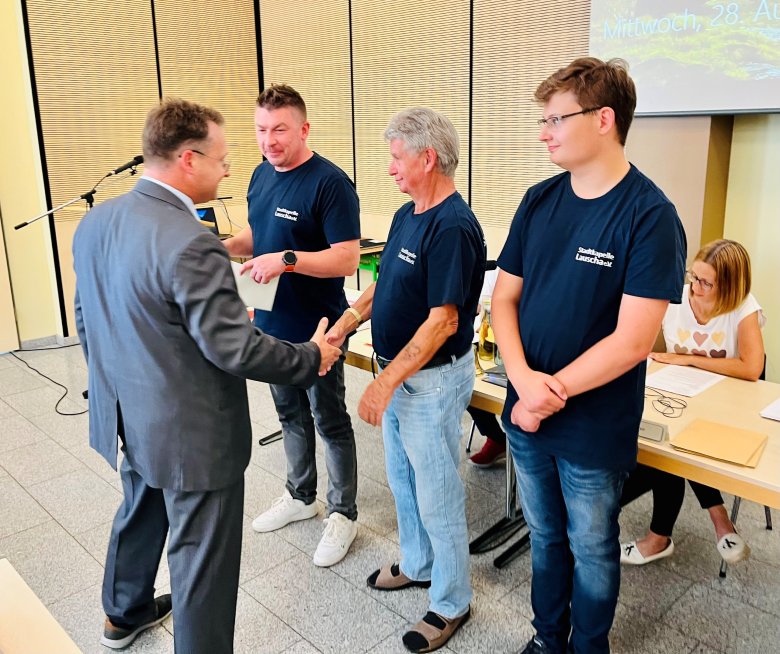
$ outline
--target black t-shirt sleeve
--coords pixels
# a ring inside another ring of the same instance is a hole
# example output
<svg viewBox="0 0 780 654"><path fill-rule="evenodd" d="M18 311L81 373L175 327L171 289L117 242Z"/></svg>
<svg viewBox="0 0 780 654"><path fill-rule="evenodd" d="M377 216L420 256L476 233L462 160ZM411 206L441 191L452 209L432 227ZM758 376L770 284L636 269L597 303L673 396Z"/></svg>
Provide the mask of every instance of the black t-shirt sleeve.
<svg viewBox="0 0 780 654"><path fill-rule="evenodd" d="M324 234L329 244L358 239L361 237L359 212L359 200L355 189L350 180L344 176L340 175L329 178L321 189L319 197L319 208Z"/></svg>
<svg viewBox="0 0 780 654"><path fill-rule="evenodd" d="M429 308L452 304L462 308L468 296L478 258L478 254L474 247L473 240L462 226L455 226L436 233L430 237L426 259L427 273L427 299Z"/></svg>
<svg viewBox="0 0 780 654"><path fill-rule="evenodd" d="M687 246L685 233L675 208L670 202L663 202L646 210L638 219L632 235L625 278L624 293L632 296L667 300L679 304L684 281L685 263Z"/></svg>
<svg viewBox="0 0 780 654"><path fill-rule="evenodd" d="M500 269L512 275L523 278L523 258L522 253L524 222L527 218L528 212L528 208L530 203L528 193L526 193L519 206L512 221L507 239L496 263Z"/></svg>

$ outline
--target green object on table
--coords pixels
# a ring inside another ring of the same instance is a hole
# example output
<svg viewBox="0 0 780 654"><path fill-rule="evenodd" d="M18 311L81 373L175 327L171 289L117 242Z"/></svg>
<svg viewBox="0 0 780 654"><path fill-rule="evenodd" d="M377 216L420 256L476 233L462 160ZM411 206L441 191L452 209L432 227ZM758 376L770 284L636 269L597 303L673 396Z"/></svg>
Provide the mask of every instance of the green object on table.
<svg viewBox="0 0 780 654"><path fill-rule="evenodd" d="M381 257L381 252L374 253L364 254L360 256L358 267L359 270L364 270L371 271L372 275L372 282L377 280Z"/></svg>

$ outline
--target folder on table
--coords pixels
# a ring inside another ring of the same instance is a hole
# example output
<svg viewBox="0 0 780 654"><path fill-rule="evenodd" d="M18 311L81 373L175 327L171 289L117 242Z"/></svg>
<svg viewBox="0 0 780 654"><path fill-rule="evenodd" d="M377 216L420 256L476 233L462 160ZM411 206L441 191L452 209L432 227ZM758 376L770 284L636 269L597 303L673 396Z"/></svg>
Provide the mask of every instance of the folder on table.
<svg viewBox="0 0 780 654"><path fill-rule="evenodd" d="M697 419L675 437L670 443L675 449L688 452L731 463L753 468L757 465L768 439L766 434L737 428L709 421Z"/></svg>

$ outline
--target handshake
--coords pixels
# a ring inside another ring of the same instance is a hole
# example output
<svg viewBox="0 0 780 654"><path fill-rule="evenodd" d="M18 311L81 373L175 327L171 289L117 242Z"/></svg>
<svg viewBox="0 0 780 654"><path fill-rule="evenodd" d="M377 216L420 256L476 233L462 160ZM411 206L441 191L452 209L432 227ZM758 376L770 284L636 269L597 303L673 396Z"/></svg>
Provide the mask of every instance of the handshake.
<svg viewBox="0 0 780 654"><path fill-rule="evenodd" d="M324 376L331 368L341 355L341 349L331 344L326 340L325 331L328 325L328 319L323 317L320 321L316 330L310 340L317 345L320 351L321 357L319 372L319 376Z"/></svg>

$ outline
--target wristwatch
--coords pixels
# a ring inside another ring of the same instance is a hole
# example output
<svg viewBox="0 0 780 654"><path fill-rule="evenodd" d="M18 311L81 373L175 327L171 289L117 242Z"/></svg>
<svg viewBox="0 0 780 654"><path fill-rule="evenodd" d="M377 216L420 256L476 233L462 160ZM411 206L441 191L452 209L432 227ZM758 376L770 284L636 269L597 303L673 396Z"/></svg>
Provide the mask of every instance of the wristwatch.
<svg viewBox="0 0 780 654"><path fill-rule="evenodd" d="M297 261L297 257L295 253L291 250L287 250L283 252L282 261L285 266L285 272L293 272L295 268Z"/></svg>

